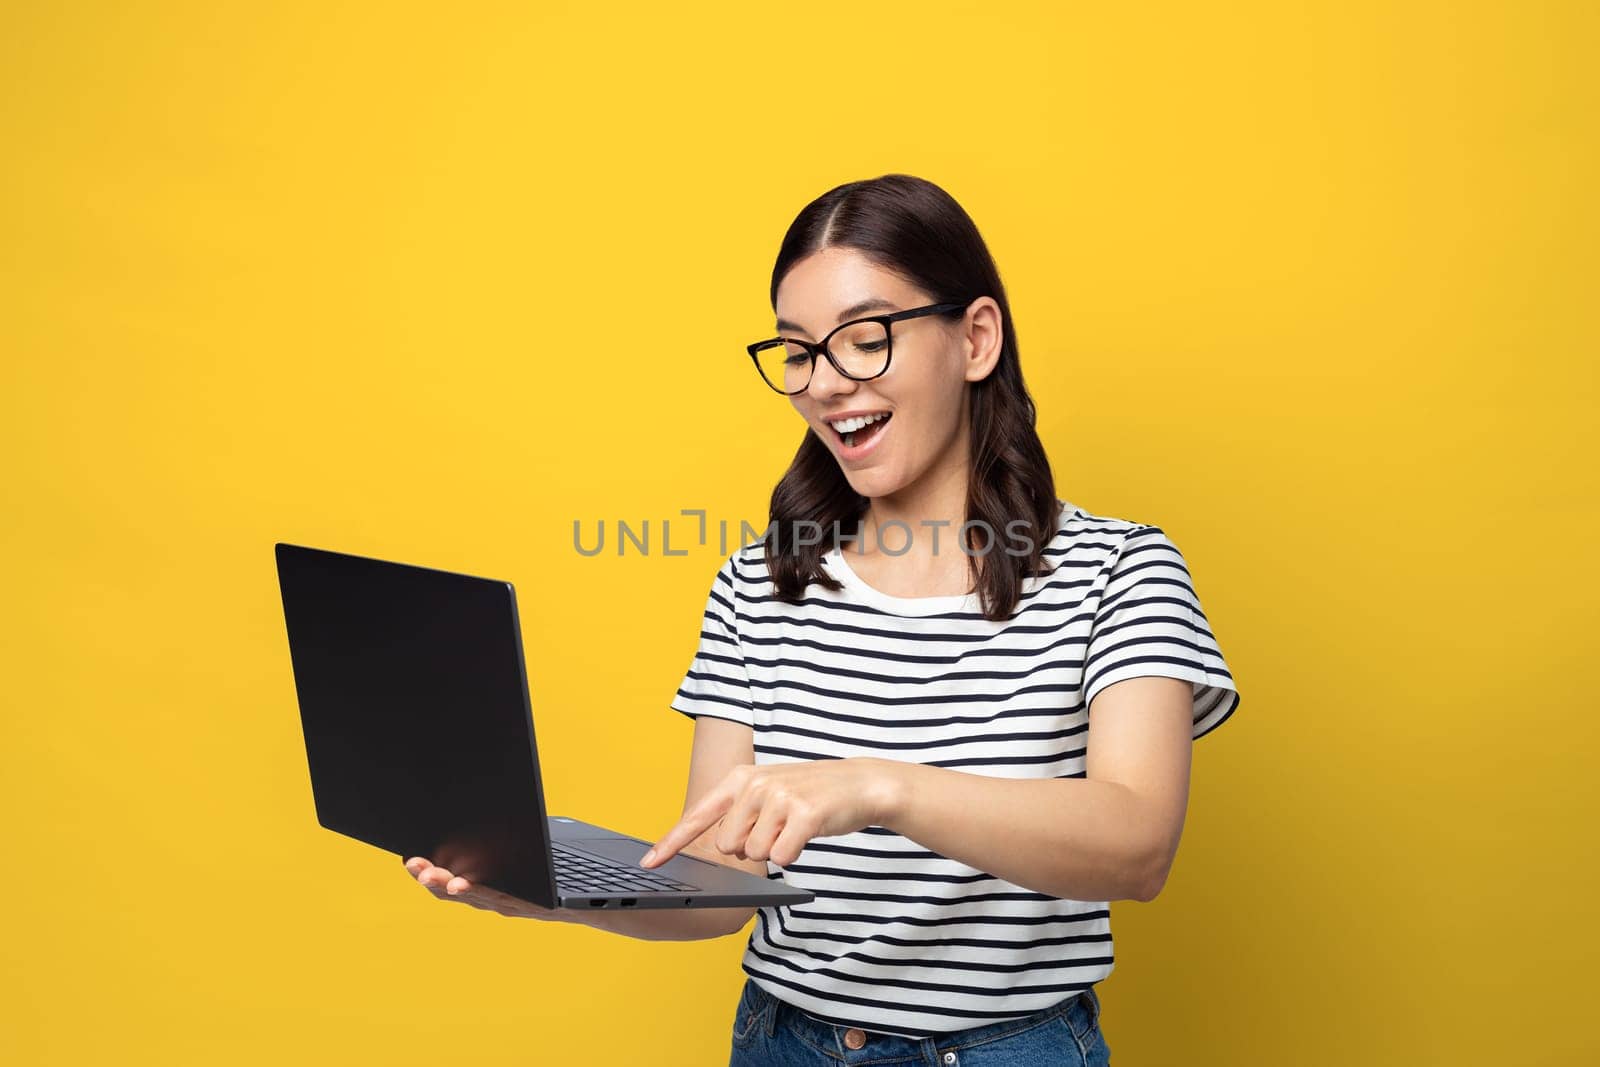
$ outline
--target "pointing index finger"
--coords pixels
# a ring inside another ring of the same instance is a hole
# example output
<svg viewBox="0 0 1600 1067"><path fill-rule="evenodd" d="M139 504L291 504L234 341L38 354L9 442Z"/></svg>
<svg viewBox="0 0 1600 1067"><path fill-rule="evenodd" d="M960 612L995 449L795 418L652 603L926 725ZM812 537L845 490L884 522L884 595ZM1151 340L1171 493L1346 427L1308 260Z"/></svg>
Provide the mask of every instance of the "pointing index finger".
<svg viewBox="0 0 1600 1067"><path fill-rule="evenodd" d="M702 832L723 816L732 799L713 794L682 817L638 862L644 867L654 867L669 860L684 846L698 838Z"/></svg>

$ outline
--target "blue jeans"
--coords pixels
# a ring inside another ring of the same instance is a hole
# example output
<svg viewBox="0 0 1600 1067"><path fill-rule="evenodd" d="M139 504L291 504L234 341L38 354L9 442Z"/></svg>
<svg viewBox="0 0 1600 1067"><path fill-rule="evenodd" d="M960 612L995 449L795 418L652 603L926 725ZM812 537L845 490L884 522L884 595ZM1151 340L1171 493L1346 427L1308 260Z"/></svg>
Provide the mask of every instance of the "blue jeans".
<svg viewBox="0 0 1600 1067"><path fill-rule="evenodd" d="M844 1064L921 1065L928 1067L1039 1067L1066 1065L1073 1067L1109 1067L1110 1052L1099 1027L1100 1001L1092 988L1030 1016L919 1039L856 1030L822 1021L769 994L747 977L735 1014L730 1067L840 1067Z"/></svg>

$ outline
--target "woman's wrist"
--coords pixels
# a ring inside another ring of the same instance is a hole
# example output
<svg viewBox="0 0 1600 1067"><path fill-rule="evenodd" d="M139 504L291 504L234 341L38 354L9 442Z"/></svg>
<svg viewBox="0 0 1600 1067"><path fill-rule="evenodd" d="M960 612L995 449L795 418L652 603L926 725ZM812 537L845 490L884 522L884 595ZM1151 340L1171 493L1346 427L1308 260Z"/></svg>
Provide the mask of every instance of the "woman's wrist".
<svg viewBox="0 0 1600 1067"><path fill-rule="evenodd" d="M913 777L919 765L874 757L865 757L873 764L876 771L876 788L872 806L876 814L874 825L893 830L910 807L914 784Z"/></svg>

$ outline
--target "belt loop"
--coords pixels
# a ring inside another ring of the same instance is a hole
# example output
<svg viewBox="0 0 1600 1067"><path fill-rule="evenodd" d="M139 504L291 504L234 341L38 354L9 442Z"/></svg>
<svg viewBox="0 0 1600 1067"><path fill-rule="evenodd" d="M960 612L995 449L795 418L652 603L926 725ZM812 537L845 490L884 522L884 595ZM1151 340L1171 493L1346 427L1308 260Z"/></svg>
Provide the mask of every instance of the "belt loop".
<svg viewBox="0 0 1600 1067"><path fill-rule="evenodd" d="M774 1036L776 1019L780 1003L777 997L769 993L766 996L767 1002L763 1009L766 1014L764 1025L766 1033L769 1039Z"/></svg>

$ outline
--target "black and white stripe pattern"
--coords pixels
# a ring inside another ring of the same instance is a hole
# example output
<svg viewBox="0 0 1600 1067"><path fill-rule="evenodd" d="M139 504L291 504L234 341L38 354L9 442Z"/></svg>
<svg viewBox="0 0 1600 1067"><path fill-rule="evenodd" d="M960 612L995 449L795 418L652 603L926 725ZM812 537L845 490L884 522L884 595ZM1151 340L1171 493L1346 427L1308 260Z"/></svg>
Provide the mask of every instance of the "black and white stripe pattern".
<svg viewBox="0 0 1600 1067"><path fill-rule="evenodd" d="M758 542L732 553L717 572L707 603L698 650L670 707L689 716L710 715L752 726L757 764L868 755L1009 778L1084 777L1089 702L1112 682L1152 674L1194 683L1194 739L1225 722L1240 699L1176 545L1158 527L1093 515L1063 501L1062 521L1045 554L1052 573L1025 581L1018 612L1008 623L984 620L975 595L922 598L891 597L863 583L835 550L824 557L827 570L845 585L836 593L812 584L801 606L776 600ZM759 986L818 1018L885 1033L919 1037L1020 1017L1057 1003L1108 976L1114 964L1107 902L1050 898L936 854L882 827L812 841L787 869L768 862L769 876L814 892L811 904L761 908L742 965Z"/></svg>

